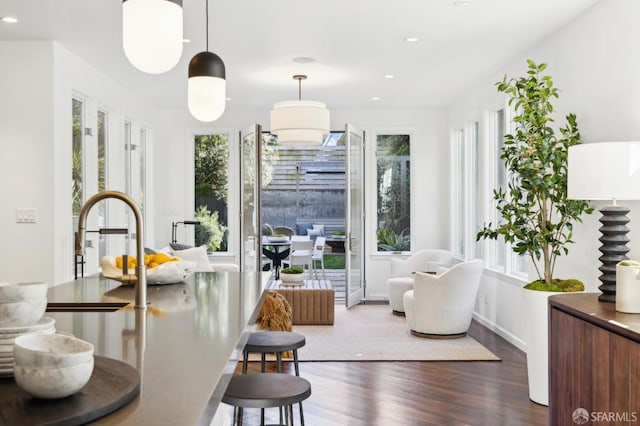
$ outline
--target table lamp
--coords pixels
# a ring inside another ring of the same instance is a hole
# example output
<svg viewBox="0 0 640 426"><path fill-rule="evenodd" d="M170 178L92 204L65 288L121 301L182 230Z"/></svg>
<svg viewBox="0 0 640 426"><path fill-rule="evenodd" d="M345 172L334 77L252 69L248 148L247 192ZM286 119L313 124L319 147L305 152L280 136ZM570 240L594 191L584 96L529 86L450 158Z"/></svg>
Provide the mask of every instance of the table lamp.
<svg viewBox="0 0 640 426"><path fill-rule="evenodd" d="M616 290L616 263L627 258L626 254L629 250L626 245L629 240L626 234L629 230L626 225L629 221L626 215L630 212L629 208L617 204L617 200L640 200L640 142L605 142L581 144L568 147L568 198L586 200L610 200L611 204L600 209L602 216L599 220L603 226L599 229L602 234L599 240L602 244L599 249L602 255L599 259L602 263L599 269L602 274L599 278L602 283L599 288L602 292L598 299L603 302L615 302Z"/></svg>

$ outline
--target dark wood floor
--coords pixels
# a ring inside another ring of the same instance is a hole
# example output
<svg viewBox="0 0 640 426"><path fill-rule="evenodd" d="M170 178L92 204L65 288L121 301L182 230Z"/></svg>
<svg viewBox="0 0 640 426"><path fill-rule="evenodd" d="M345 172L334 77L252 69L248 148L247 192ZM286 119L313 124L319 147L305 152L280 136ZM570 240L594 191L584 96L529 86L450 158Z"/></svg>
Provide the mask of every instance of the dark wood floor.
<svg viewBox="0 0 640 426"><path fill-rule="evenodd" d="M311 426L340 425L378 425L382 426L399 425L452 425L529 426L547 424L547 408L531 402L528 397L526 366L526 359L523 353L498 336L477 323L473 322L469 334L503 359L499 362L301 362L300 374L312 383L312 396L303 403L306 425ZM259 410L245 410L245 425L259 425ZM276 408L267 411L267 423L277 423L278 417ZM259 362L250 362L250 372L259 372ZM285 371L293 373L292 366L285 364ZM298 424L297 409L294 409L296 425ZM276 371L274 366L268 371Z"/></svg>

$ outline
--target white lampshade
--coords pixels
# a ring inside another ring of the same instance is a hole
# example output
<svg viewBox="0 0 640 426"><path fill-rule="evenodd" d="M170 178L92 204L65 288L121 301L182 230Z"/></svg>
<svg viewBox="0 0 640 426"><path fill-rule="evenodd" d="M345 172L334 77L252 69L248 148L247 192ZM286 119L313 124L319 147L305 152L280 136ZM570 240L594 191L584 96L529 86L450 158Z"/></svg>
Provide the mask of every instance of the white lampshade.
<svg viewBox="0 0 640 426"><path fill-rule="evenodd" d="M126 57L133 66L141 71L151 74L159 74L169 71L179 62L183 48L183 17L182 0L123 0L123 47Z"/></svg>
<svg viewBox="0 0 640 426"><path fill-rule="evenodd" d="M216 120L224 113L226 102L226 80L218 77L192 77L188 79L188 108L191 114L197 119L204 122L210 122Z"/></svg>
<svg viewBox="0 0 640 426"><path fill-rule="evenodd" d="M640 200L640 142L600 142L598 143L588 143L571 146L568 151L568 195L569 199L594 200Z"/></svg>
<svg viewBox="0 0 640 426"><path fill-rule="evenodd" d="M272 133L277 135L279 144L302 146L318 145L322 144L325 134L329 133L330 129L330 114L325 104L321 102L297 100L295 101L287 101L275 103L271 112L270 129Z"/></svg>

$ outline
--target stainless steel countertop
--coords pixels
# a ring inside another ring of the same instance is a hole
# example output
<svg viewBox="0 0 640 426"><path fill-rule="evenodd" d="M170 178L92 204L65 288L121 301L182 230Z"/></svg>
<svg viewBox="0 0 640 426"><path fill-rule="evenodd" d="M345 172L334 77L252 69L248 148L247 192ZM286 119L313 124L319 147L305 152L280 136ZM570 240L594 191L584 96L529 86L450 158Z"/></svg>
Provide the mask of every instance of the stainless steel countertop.
<svg viewBox="0 0 640 426"><path fill-rule="evenodd" d="M48 312L44 315L56 318L56 330L71 333L94 344L96 354L124 361L140 370L142 380L140 396L129 404L93 423L103 425L138 425L145 424L164 425L208 425L212 420L231 376L235 369L262 302L269 273L235 272L195 273L183 283L148 287L146 315L129 306L114 312ZM92 276L51 287L48 294L48 302L99 302L134 301L134 288L97 276Z"/></svg>

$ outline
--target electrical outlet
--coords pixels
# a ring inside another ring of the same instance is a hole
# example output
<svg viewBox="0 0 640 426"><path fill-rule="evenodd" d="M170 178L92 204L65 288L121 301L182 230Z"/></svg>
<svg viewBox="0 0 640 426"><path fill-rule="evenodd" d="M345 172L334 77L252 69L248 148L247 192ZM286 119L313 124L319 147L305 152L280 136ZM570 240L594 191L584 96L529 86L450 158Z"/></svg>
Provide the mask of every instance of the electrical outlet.
<svg viewBox="0 0 640 426"><path fill-rule="evenodd" d="M34 208L16 208L16 223L36 223L37 219L37 210Z"/></svg>

